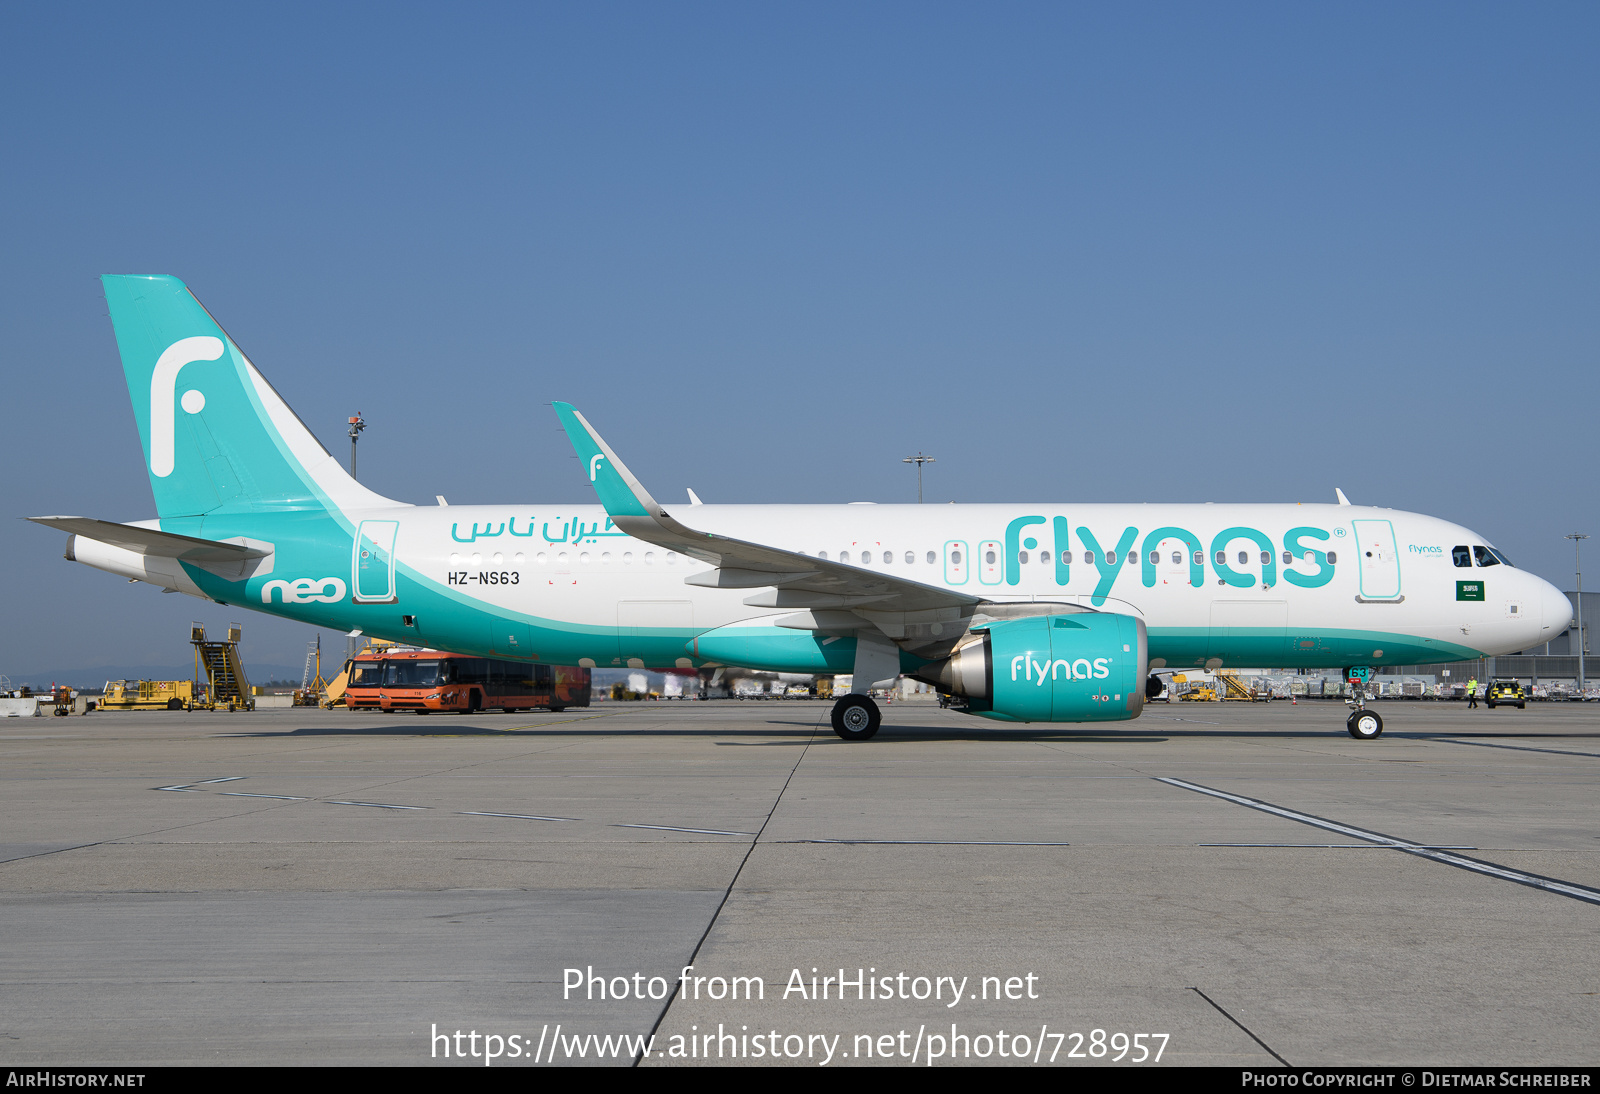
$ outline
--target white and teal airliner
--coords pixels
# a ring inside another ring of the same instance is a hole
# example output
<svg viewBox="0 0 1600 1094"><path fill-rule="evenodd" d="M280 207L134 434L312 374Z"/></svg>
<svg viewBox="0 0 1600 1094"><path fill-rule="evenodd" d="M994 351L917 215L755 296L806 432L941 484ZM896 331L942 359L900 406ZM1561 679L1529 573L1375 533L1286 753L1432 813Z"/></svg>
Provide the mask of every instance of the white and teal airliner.
<svg viewBox="0 0 1600 1094"><path fill-rule="evenodd" d="M788 673L851 674L853 689L834 704L833 727L846 740L872 737L881 717L869 692L905 674L932 682L970 713L1006 721L1112 721L1136 718L1165 670L1228 666L1339 668L1358 683L1377 665L1450 662L1527 649L1564 631L1571 602L1550 583L1516 568L1483 536L1441 519L1387 509L1340 504L704 505L664 508L570 404L554 403L600 505L414 506L375 494L347 474L179 279L121 274L102 279L155 497L157 519L125 524L68 516L32 518L70 534L66 558L167 589L325 627L464 653L558 664L671 668L729 665ZM1383 729L1357 688L1349 733L1374 739Z"/></svg>

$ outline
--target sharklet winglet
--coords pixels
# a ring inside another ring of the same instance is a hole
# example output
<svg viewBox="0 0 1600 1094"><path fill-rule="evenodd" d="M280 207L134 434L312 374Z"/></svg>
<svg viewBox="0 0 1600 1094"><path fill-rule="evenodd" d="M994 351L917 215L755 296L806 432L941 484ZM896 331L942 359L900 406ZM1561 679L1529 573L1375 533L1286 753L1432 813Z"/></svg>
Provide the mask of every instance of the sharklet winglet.
<svg viewBox="0 0 1600 1094"><path fill-rule="evenodd" d="M765 584L788 586L821 583L821 590L852 594L889 591L910 598L910 609L980 604L981 597L878 574L792 551L690 528L671 517L576 409L565 402L552 404L609 517L617 528L637 539L681 553L728 572L715 578L717 588L755 588ZM706 575L691 575L684 580L691 584L706 584Z"/></svg>

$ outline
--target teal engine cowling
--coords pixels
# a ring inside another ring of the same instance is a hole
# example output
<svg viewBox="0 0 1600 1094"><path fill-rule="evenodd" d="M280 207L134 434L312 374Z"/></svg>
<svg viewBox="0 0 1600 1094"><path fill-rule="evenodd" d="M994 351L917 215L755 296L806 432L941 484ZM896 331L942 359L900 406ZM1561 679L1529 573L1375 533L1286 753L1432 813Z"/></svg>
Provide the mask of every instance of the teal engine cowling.
<svg viewBox="0 0 1600 1094"><path fill-rule="evenodd" d="M1079 722L1129 720L1142 714L1148 670L1148 643L1144 621L1130 615L1086 612L1001 621L975 629L976 636L944 660L927 666L915 675L951 694L967 699L969 713L999 720L1023 722Z"/></svg>

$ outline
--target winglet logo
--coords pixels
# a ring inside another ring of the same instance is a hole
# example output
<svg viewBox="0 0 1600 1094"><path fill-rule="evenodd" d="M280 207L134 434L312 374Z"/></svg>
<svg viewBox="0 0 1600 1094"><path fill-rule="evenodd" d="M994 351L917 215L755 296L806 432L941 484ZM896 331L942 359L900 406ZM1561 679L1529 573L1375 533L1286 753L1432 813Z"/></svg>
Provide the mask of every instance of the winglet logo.
<svg viewBox="0 0 1600 1094"><path fill-rule="evenodd" d="M157 477L165 478L171 474L175 465L175 397L178 374L189 363L218 360L224 352L224 342L213 336L198 336L181 339L169 346L160 356L151 377L150 400L150 430L151 472ZM196 415L205 407L205 397L199 390L191 389L183 394L181 404L185 412Z"/></svg>
<svg viewBox="0 0 1600 1094"><path fill-rule="evenodd" d="M603 454L597 454L591 457L589 465L589 475L591 483L596 481L598 468L598 464L606 458Z"/></svg>

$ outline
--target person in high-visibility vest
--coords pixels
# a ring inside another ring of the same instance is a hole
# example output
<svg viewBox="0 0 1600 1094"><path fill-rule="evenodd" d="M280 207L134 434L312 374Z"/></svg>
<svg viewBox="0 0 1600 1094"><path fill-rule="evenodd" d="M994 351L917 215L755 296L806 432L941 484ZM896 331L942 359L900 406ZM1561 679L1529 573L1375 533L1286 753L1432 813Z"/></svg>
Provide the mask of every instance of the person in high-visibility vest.
<svg viewBox="0 0 1600 1094"><path fill-rule="evenodd" d="M1477 706L1477 682L1475 676L1469 680L1467 687L1468 709L1475 709Z"/></svg>

